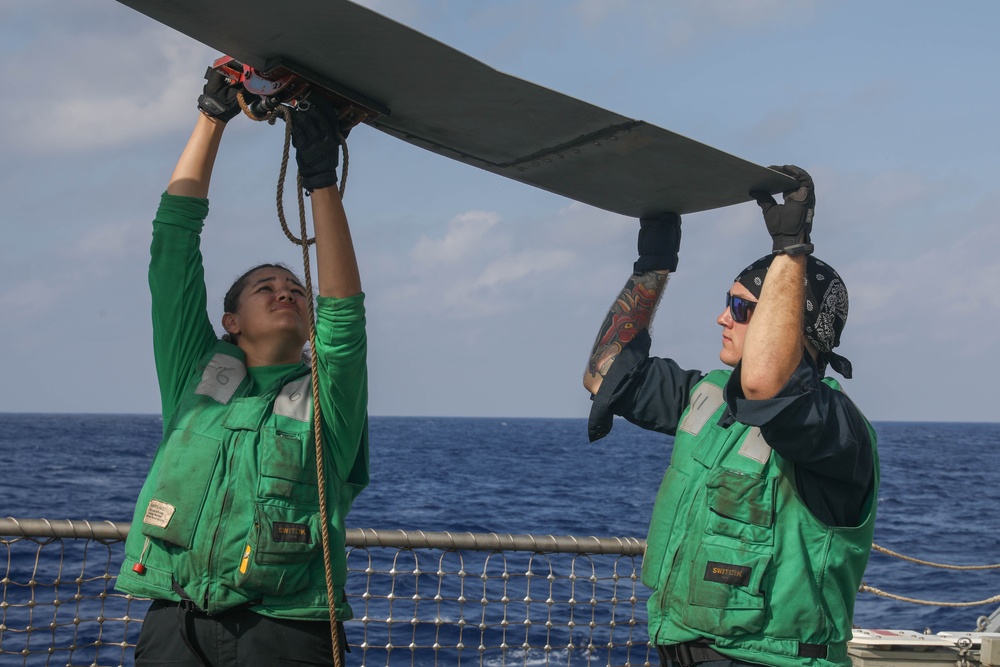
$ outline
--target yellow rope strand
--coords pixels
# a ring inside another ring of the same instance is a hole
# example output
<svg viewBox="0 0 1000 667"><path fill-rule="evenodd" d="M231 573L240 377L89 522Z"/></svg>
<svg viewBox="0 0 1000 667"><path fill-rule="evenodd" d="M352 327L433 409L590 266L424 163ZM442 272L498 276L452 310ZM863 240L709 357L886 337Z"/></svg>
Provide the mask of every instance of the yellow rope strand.
<svg viewBox="0 0 1000 667"><path fill-rule="evenodd" d="M898 601L930 606L949 607L973 607L1000 602L1000 595L977 601L961 602L951 602L931 601L896 595L863 583L858 590ZM987 570L1000 568L1000 564L962 566L958 565L942 564L910 557L893 551L874 543L871 548L876 552L908 562L937 568L953 570Z"/></svg>
<svg viewBox="0 0 1000 667"><path fill-rule="evenodd" d="M918 559L900 554L873 543L872 548L877 552L909 562L943 569L960 570L979 570L1000 569L1000 564L962 566L956 565L942 564Z"/></svg>
<svg viewBox="0 0 1000 667"><path fill-rule="evenodd" d="M330 626L334 663L335 667L340 667L340 641L336 616L336 599L333 581L327 507L326 486L318 374L319 368L316 351L316 322L309 257L309 243L301 243L304 266L304 279L307 285L310 320L310 330L309 335L311 355L311 373L314 417L314 434L320 515L325 579L328 598ZM305 213L302 197L301 178L297 177L297 182L299 193L301 239L307 237Z"/></svg>
<svg viewBox="0 0 1000 667"><path fill-rule="evenodd" d="M906 597L886 592L863 583L858 590L891 599L910 603L930 606L949 607L971 607L997 603L1000 602L1000 595L977 601L963 602L951 602L931 601Z"/></svg>
<svg viewBox="0 0 1000 667"><path fill-rule="evenodd" d="M244 114L252 120L259 122L266 121L270 124L273 124L278 114L278 110L273 110L263 116L258 117L253 113L245 99L242 91L237 93L237 100Z"/></svg>
<svg viewBox="0 0 1000 667"><path fill-rule="evenodd" d="M333 580L328 520L325 470L322 430L322 417L320 401L316 349L316 319L309 253L309 245L315 242L315 238L308 238L304 199L301 177L297 176L297 195L300 223L300 236L296 238L288 228L283 209L284 181L286 177L291 134L292 114L287 106L282 105L264 117L257 117L251 111L240 92L238 99L241 107L246 115L256 121L266 121L273 125L278 115L283 115L285 122L285 136L277 192L277 210L283 231L292 243L301 246L303 255L303 266L310 326L309 336L311 355L311 371L314 435L320 516L325 579L328 602L333 659L334 667L342 667L340 639L336 615L336 598ZM346 177L346 142L340 137L341 143L345 150L344 172ZM346 183L342 178L340 191L342 197Z"/></svg>

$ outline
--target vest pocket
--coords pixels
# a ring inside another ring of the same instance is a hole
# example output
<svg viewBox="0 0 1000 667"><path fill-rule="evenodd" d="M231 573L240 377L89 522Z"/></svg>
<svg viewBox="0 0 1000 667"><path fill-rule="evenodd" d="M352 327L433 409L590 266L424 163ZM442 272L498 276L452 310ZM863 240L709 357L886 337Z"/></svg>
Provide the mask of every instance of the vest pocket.
<svg viewBox="0 0 1000 667"><path fill-rule="evenodd" d="M320 550L321 530L318 510L294 508L258 503L255 509L255 521L246 541L237 571L237 586L265 596L282 596L296 593L308 586L310 570L309 562Z"/></svg>
<svg viewBox="0 0 1000 667"><path fill-rule="evenodd" d="M315 455L311 433L299 435L274 431L262 437L260 468L261 472L258 488L258 497L263 500L271 498L282 499L299 503L318 504L318 497Z"/></svg>
<svg viewBox="0 0 1000 667"><path fill-rule="evenodd" d="M743 543L769 545L773 543L773 532L775 487L773 480L757 474L728 469L721 469L712 475L707 482L707 502L710 510L706 525L706 534L719 535L736 539Z"/></svg>
<svg viewBox="0 0 1000 667"><path fill-rule="evenodd" d="M205 500L221 447L221 440L190 431L174 430L163 445L162 459L159 463L155 486L150 501L146 508L141 527L142 534L188 549L192 546L193 537Z"/></svg>
<svg viewBox="0 0 1000 667"><path fill-rule="evenodd" d="M757 633L763 626L765 611L765 599L761 590L761 584L770 563L770 555L739 551L712 544L701 544L691 565L688 604L678 611L683 623L690 628L703 631L713 635L736 636Z"/></svg>

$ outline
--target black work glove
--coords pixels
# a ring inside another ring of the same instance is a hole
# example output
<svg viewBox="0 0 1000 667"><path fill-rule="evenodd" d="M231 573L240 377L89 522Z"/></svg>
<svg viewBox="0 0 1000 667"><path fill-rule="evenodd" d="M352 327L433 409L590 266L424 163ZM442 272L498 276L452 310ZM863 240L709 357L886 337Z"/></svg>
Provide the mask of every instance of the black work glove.
<svg viewBox="0 0 1000 667"><path fill-rule="evenodd" d="M240 113L241 109L238 100L238 95L243 89L242 83L230 83L220 71L209 67L205 73L206 82L202 94L198 99L198 107L202 112L210 117L218 119L225 123ZM232 60L232 65L237 68L242 68L242 64Z"/></svg>
<svg viewBox="0 0 1000 667"><path fill-rule="evenodd" d="M665 270L675 272L678 262L678 254L681 237L681 219L679 215L674 213L663 213L657 215L640 218L640 229L637 243L639 258L634 264L634 274L638 275L653 270Z"/></svg>
<svg viewBox="0 0 1000 667"><path fill-rule="evenodd" d="M351 129L344 124L342 128L338 113L331 102L321 94L310 95L308 108L300 108L293 114L292 125L292 143L296 150L296 159L303 188L308 191L333 185L338 182L337 169L339 162L339 151L341 146L338 131L345 139Z"/></svg>
<svg viewBox="0 0 1000 667"><path fill-rule="evenodd" d="M815 197L813 180L805 170L793 165L768 167L798 179L801 187L783 193L784 204L778 205L773 197L767 191L753 191L749 193L757 202L761 208L768 231L773 241L772 252L776 254L785 253L792 255L809 254L813 252L810 236L815 205Z"/></svg>

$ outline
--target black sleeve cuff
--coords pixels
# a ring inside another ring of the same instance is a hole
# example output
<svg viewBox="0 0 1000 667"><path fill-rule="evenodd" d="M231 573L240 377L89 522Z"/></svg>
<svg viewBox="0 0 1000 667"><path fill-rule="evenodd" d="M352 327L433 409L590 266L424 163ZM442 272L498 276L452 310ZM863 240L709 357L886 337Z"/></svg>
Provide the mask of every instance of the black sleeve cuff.
<svg viewBox="0 0 1000 667"><path fill-rule="evenodd" d="M647 330L643 330L628 344L616 358L604 379L596 395L592 396L592 406L588 422L588 436L591 443L606 436L612 428L614 416L611 405L617 389L627 375L638 365L648 358L651 344L651 338Z"/></svg>

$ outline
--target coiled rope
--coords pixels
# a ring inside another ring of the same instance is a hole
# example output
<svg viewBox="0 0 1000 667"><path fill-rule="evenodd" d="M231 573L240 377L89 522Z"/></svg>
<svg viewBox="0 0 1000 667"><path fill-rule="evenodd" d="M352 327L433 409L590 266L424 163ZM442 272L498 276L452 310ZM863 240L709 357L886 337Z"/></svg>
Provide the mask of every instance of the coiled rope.
<svg viewBox="0 0 1000 667"><path fill-rule="evenodd" d="M309 338L311 354L311 375L314 435L324 568L330 623L334 667L342 667L340 639L336 615L336 601L329 538L326 485L318 375L318 364L316 356L316 320L309 251L309 245L315 244L315 237L308 238L303 190L300 175L296 177L297 200L300 224L300 236L295 237L289 229L284 215L283 198L291 140L292 110L283 104L262 117L255 116L240 93L238 99L241 108L248 117L257 122L266 121L273 126L279 114L285 121L284 141L276 195L277 214L283 231L289 240L302 248L304 277L309 315ZM337 131L344 157L339 193L342 198L346 188L348 164L348 152L345 138Z"/></svg>
<svg viewBox="0 0 1000 667"><path fill-rule="evenodd" d="M870 593L883 597L910 603L930 606L951 607L971 607L992 604L1000 602L1000 594L982 600L963 602L952 602L932 601L913 598L893 594L868 585L862 582L859 591ZM894 557L904 561L936 568L954 570L981 570L1000 569L1000 564L976 565L963 566L937 563L906 556L873 543L872 549L887 556Z"/></svg>

